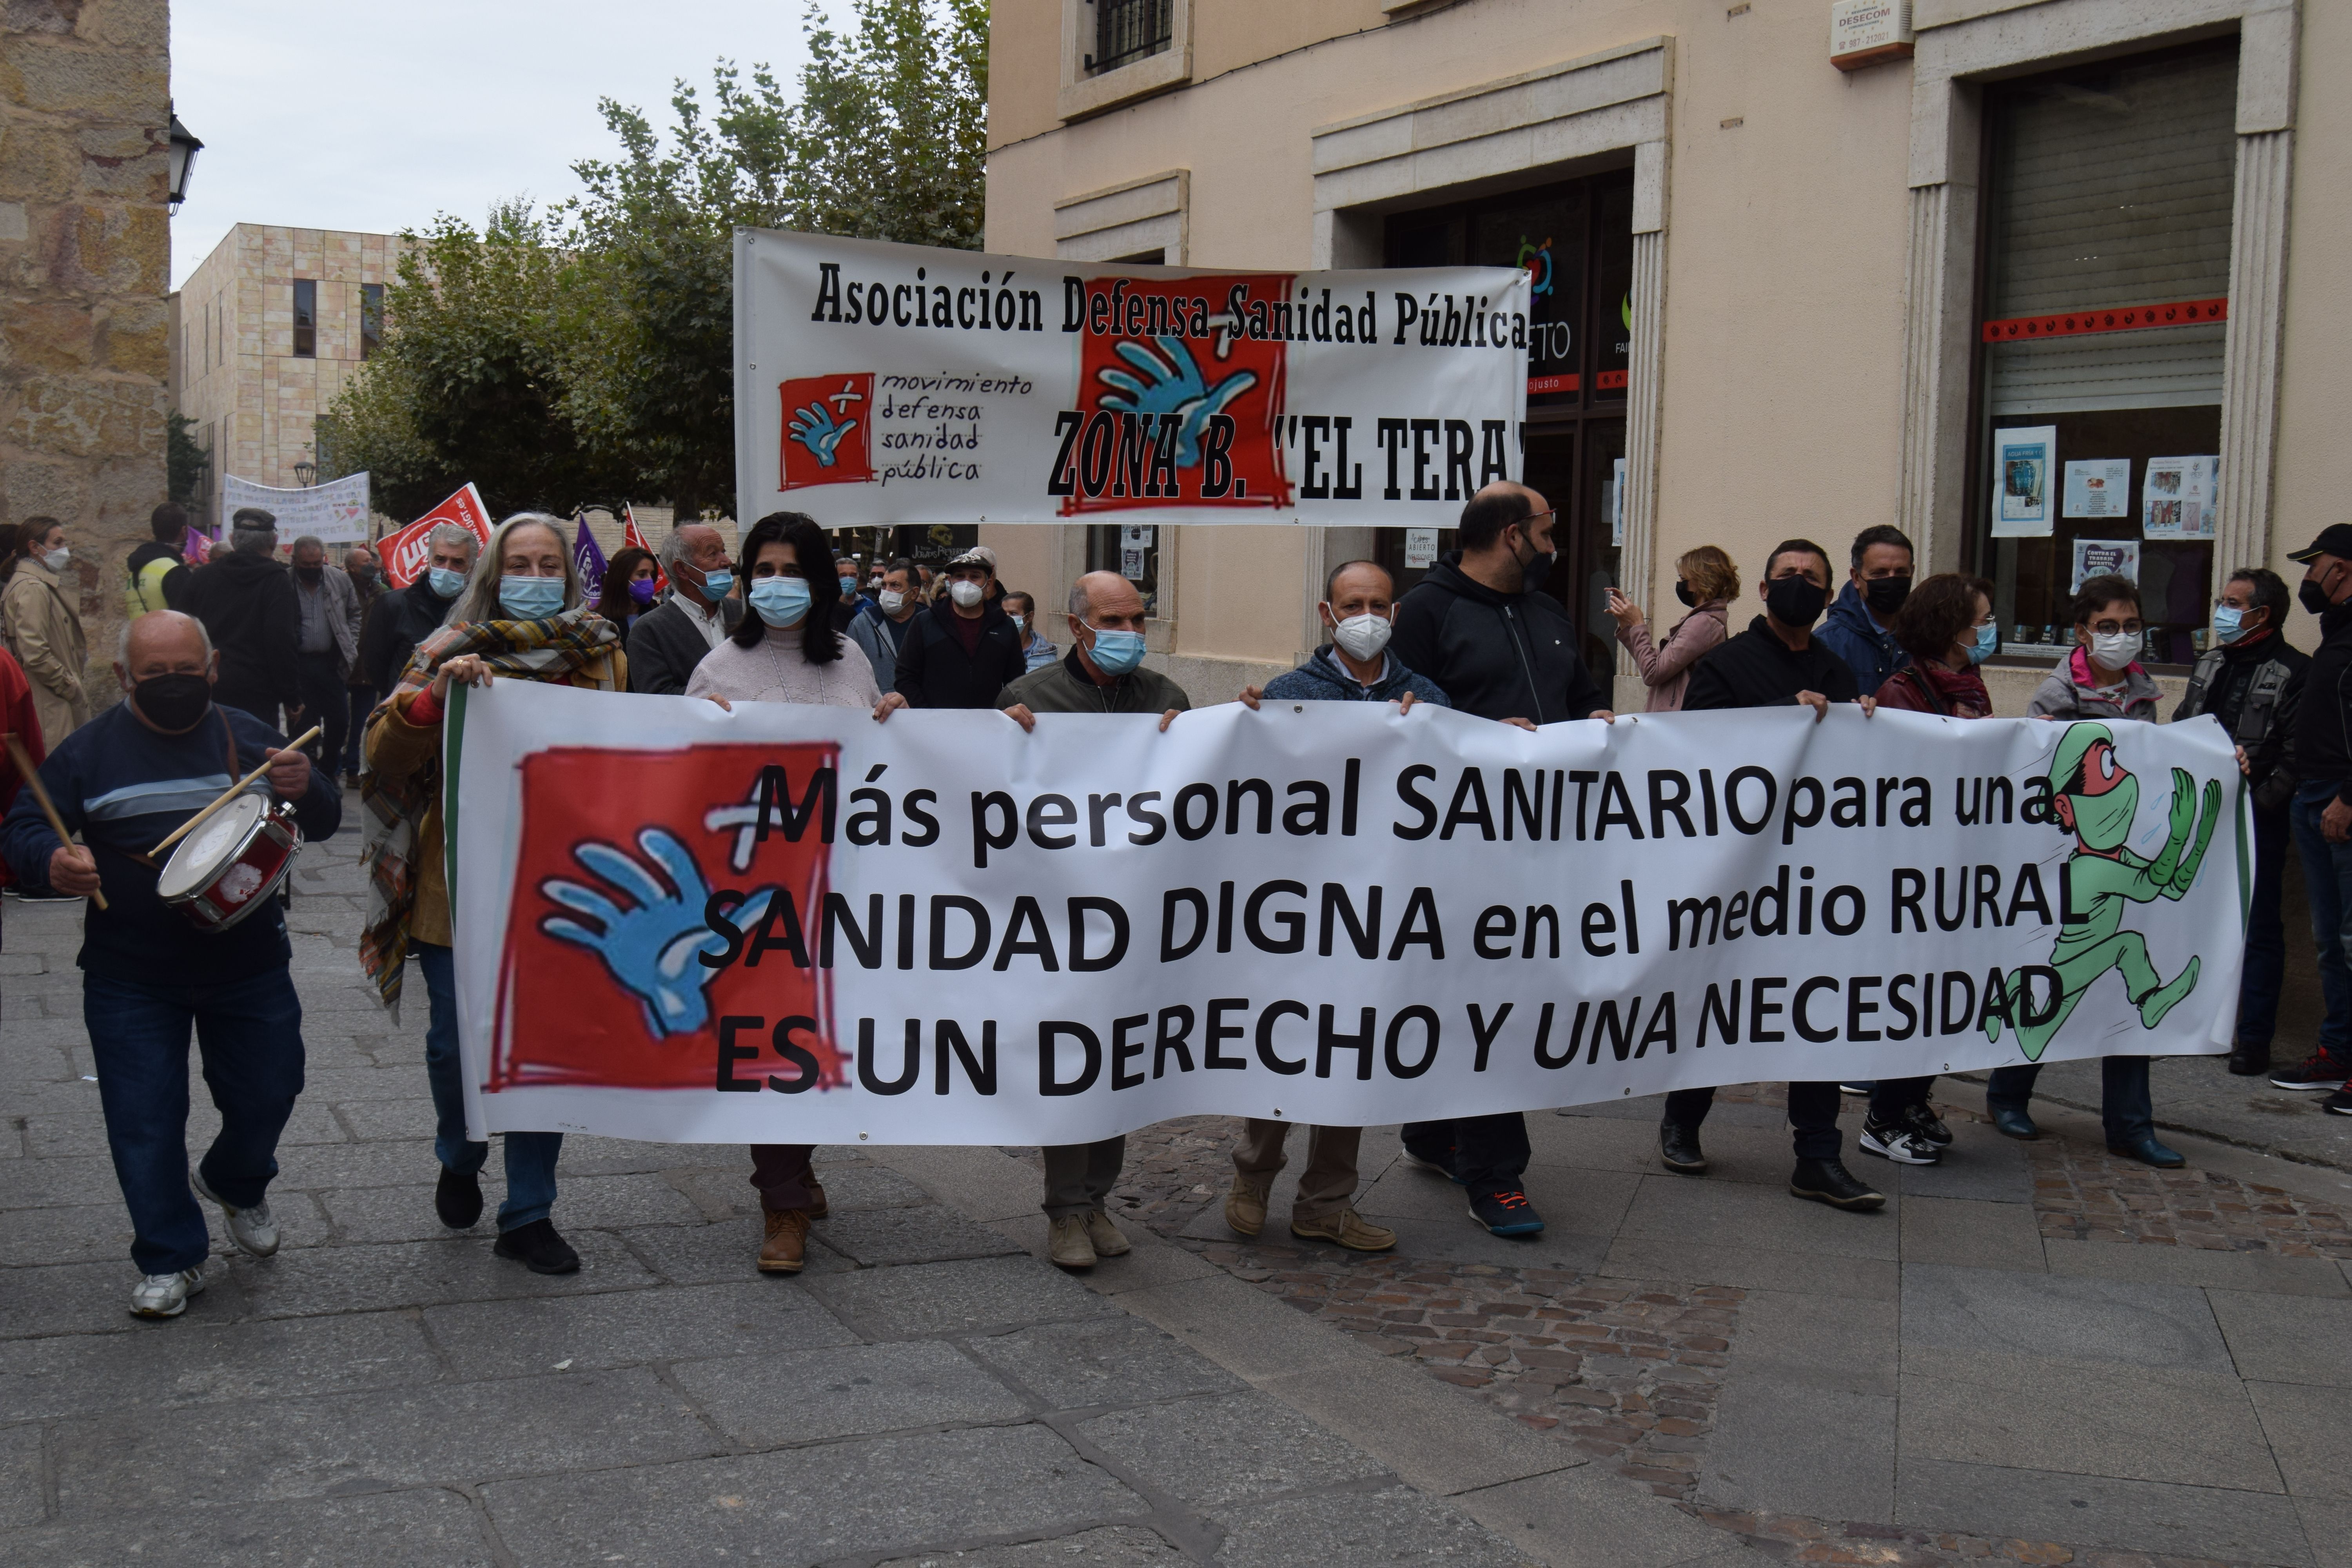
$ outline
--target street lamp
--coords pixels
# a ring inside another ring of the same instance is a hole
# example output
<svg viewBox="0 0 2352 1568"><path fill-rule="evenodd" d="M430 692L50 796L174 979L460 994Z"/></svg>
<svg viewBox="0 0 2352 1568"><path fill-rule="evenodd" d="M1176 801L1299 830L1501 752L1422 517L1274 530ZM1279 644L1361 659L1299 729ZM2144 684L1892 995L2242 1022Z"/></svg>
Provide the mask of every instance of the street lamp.
<svg viewBox="0 0 2352 1568"><path fill-rule="evenodd" d="M312 486L319 471L319 465L314 461L307 459L294 463L293 470L299 486L309 489Z"/></svg>
<svg viewBox="0 0 2352 1568"><path fill-rule="evenodd" d="M168 155L169 189L168 199L170 209L175 213L185 198L195 159L205 144L189 132L173 112L170 120Z"/></svg>

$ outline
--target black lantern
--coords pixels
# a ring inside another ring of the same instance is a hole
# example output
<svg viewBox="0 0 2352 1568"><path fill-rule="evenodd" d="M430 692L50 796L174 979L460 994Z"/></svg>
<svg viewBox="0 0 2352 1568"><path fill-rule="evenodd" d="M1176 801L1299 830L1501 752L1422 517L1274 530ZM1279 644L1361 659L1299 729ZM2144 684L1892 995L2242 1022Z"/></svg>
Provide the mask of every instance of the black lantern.
<svg viewBox="0 0 2352 1568"><path fill-rule="evenodd" d="M168 200L171 210L175 212L185 199L188 184L196 158L204 144L188 131L173 112L170 121L168 154L169 185Z"/></svg>

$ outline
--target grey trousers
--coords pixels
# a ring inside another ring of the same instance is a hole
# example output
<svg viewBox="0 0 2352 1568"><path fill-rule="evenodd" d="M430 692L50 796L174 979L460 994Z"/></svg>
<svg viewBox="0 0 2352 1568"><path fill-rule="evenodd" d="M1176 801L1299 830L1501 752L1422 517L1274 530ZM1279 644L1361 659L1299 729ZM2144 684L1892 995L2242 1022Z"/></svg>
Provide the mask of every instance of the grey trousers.
<svg viewBox="0 0 2352 1568"><path fill-rule="evenodd" d="M1312 1223L1330 1218L1348 1207L1358 1185L1360 1127L1308 1126L1307 1163L1300 1176L1293 1208L1294 1220ZM1237 1175L1264 1193L1286 1164L1285 1143L1292 1124L1286 1121L1247 1118L1243 1138L1234 1149L1234 1161Z"/></svg>
<svg viewBox="0 0 2352 1568"><path fill-rule="evenodd" d="M1123 1168L1125 1142L1122 1135L1090 1143L1043 1147L1045 1171L1043 1209L1049 1217L1056 1219L1102 1209Z"/></svg>

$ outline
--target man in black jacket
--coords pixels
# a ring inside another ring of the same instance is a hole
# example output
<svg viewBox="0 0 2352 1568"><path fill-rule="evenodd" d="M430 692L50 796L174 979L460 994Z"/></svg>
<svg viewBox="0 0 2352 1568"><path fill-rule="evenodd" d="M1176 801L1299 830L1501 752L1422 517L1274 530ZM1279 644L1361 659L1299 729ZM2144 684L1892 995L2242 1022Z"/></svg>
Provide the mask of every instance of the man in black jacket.
<svg viewBox="0 0 2352 1568"><path fill-rule="evenodd" d="M2321 641L2305 673L2303 694L2292 731L2290 763L2298 781L2289 811L2294 840L2303 864L2315 937L2325 1015L2315 1049L2299 1066L2273 1072L2270 1081L2277 1088L2324 1092L2323 1110L2352 1115L2352 1095L2345 1088L2352 1068L2352 930L2347 927L2352 910L2352 524L2337 523L2326 528L2311 546L2288 557L2307 567L2297 592L2301 605L2319 617Z"/></svg>
<svg viewBox="0 0 2352 1568"><path fill-rule="evenodd" d="M634 692L680 696L700 660L740 623L745 603L733 595L735 577L721 534L709 525L691 522L677 527L660 546L659 560L671 589L664 603L641 616L630 629L627 643L629 689Z"/></svg>
<svg viewBox="0 0 2352 1568"><path fill-rule="evenodd" d="M2285 753L2310 658L2285 642L2282 630L2290 600L2284 580L2265 568L2249 568L2234 573L2224 586L2214 614L2215 645L2199 658L2171 722L2210 714L2233 737L2253 800L2255 858L2238 1009L2229 1070L2239 1077L2268 1073L2284 961L2284 939L2281 910L2284 857L2291 834L2287 810L2295 784Z"/></svg>
<svg viewBox="0 0 2352 1568"><path fill-rule="evenodd" d="M267 726L275 726L282 705L288 731L298 730L300 710L299 608L291 574L274 556L277 539L274 513L247 507L233 514L229 554L190 576L181 608L202 622L219 656L219 674L213 699L221 706L248 712Z"/></svg>
<svg viewBox="0 0 2352 1568"><path fill-rule="evenodd" d="M1522 485L1500 481L1478 491L1465 507L1457 526L1458 552L1441 560L1398 605L1388 651L1406 668L1431 679L1460 711L1530 729L1546 722L1614 716L1580 657L1574 626L1559 603L1532 588L1549 570L1555 514L1540 494ZM1508 1113L1407 1124L1402 1132L1409 1161L1446 1176L1466 1189L1469 1216L1496 1235L1533 1235L1545 1226L1520 1186L1530 1152L1523 1114Z"/></svg>
<svg viewBox="0 0 2352 1568"><path fill-rule="evenodd" d="M1828 602L1832 566L1824 550L1809 540L1785 541L1769 558L1759 590L1766 609L1746 630L1706 655L1694 668L1684 703L1684 711L1799 705L1812 707L1816 723L1825 717L1831 702L1857 701L1866 714L1875 710L1873 698L1860 694L1852 667L1811 632ZM1792 1194L1852 1211L1882 1208L1885 1198L1843 1166L1837 1120L1841 1100L1836 1081L1789 1082L1787 1111L1797 1161L1789 1186ZM1661 1162L1675 1172L1696 1175L1707 1168L1697 1134L1716 1092L1706 1087L1669 1092L1660 1129Z"/></svg>
<svg viewBox="0 0 2352 1568"><path fill-rule="evenodd" d="M1022 635L989 592L996 575L994 552L982 545L962 552L947 564L948 593L907 624L898 655L894 688L909 707L940 709L993 709L1000 692L1027 673Z"/></svg>
<svg viewBox="0 0 2352 1568"><path fill-rule="evenodd" d="M440 524L427 534L428 564L405 588L378 595L363 616L357 668L378 701L392 695L407 667L415 647L441 626L471 572L481 542L470 530L457 524Z"/></svg>

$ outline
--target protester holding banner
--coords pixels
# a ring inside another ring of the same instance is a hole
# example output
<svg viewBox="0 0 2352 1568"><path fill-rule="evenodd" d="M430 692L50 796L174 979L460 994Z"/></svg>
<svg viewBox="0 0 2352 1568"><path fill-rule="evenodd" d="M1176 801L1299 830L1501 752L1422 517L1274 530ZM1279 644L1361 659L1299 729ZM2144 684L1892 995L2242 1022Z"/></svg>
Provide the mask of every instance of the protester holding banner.
<svg viewBox="0 0 2352 1568"><path fill-rule="evenodd" d="M2314 1049L2299 1066L2275 1071L2269 1081L2277 1088L2326 1092L2325 1110L2352 1115L2352 1093L2347 1093L2347 1074L2352 1074L2352 690L2346 679L2352 674L2352 524L2337 523L2326 528L2311 546L2288 557L2307 568L2298 588L2298 603L2319 618L2321 642L2305 676L2305 699L2298 709L2290 753L2298 780L2289 816L2309 898L2326 1015Z"/></svg>
<svg viewBox="0 0 2352 1568"><path fill-rule="evenodd" d="M1874 700L1859 694L1851 666L1811 633L1828 601L1832 569L1825 550L1807 539L1781 542L1768 558L1759 590L1766 609L1741 633L1705 658L1695 669L1685 700L1685 711L1806 705L1821 721L1832 702L1858 701L1867 712L1874 710ZM1885 1198L1846 1170L1840 1156L1840 1087L1834 1079L1787 1083L1787 1109L1796 1164L1789 1184L1791 1194L1853 1212L1883 1207ZM1677 1173L1698 1174L1708 1167L1697 1133L1714 1100L1714 1088L1677 1089L1667 1094L1659 1133L1660 1162Z"/></svg>
<svg viewBox="0 0 2352 1568"><path fill-rule="evenodd" d="M346 674L356 667L362 608L355 587L341 568L327 564L323 542L307 534L293 542L291 564L299 619L299 649L301 704L306 718L323 728L320 749L313 753L325 761L331 777L342 755L351 718Z"/></svg>
<svg viewBox="0 0 2352 1568"><path fill-rule="evenodd" d="M276 724L281 707L289 711L289 727L301 709L300 611L292 577L275 557L277 532L274 514L247 507L233 514L229 554L193 575L182 607L203 622L222 662L215 700L250 713L268 724Z"/></svg>
<svg viewBox="0 0 2352 1568"><path fill-rule="evenodd" d="M150 522L152 538L134 547L125 563L130 584L125 590L125 614L128 618L159 609L176 607L190 575L182 552L190 529L186 509L168 500L152 510Z"/></svg>
<svg viewBox="0 0 2352 1568"><path fill-rule="evenodd" d="M898 651L893 689L911 706L919 708L972 709L1001 707L997 694L1028 672L1020 633L990 593L995 585L996 559L992 549L977 545L949 561L944 574L947 591L908 627Z"/></svg>
<svg viewBox="0 0 2352 1568"><path fill-rule="evenodd" d="M1427 678L1406 668L1390 649L1394 611L1392 578L1378 563L1359 560L1341 563L1327 576L1325 598L1318 604L1318 615L1329 640L1299 667L1270 680L1265 688L1246 687L1239 693L1239 700L1255 711L1264 700L1397 701L1402 712L1418 700L1451 707L1447 695Z"/></svg>
<svg viewBox="0 0 2352 1568"><path fill-rule="evenodd" d="M488 687L497 676L614 692L625 687L626 667L617 629L583 604L581 582L559 518L523 511L499 524L445 626L420 643L395 690L371 721L363 802L368 814L363 853L369 872L369 909L360 947L362 963L387 1005L397 1009L406 959L413 953L425 975L430 1008L425 1056L436 1118L436 1152L442 1165L435 1199L437 1216L451 1229L467 1229L478 1220L483 1202L478 1179L488 1145L467 1141L440 782L444 725L452 683ZM575 1272L580 1260L551 1223L562 1134L532 1131L506 1134L507 1196L499 1212L497 1253L545 1275Z"/></svg>
<svg viewBox="0 0 2352 1568"><path fill-rule="evenodd" d="M597 612L625 633L653 608L657 575L656 561L651 552L631 546L617 551L605 568L596 603Z"/></svg>
<svg viewBox="0 0 2352 1568"><path fill-rule="evenodd" d="M2253 1076L2269 1072L2280 989L2284 977L2285 947L2281 906L2284 856L2291 832L2288 809L2296 785L2286 749L2303 694L2309 657L2285 642L2282 627L2291 600L2278 574L2258 567L2240 570L2228 578L2213 614L2215 646L2198 659L2172 722L2206 714L2217 718L2240 749L2253 807L2254 879L2247 919L2246 958L2229 1071L2236 1076Z"/></svg>
<svg viewBox="0 0 2352 1568"><path fill-rule="evenodd" d="M381 595L363 622L359 665L380 700L398 685L416 646L440 629L476 564L481 543L471 530L454 522L434 526L426 537L427 564L406 587Z"/></svg>
<svg viewBox="0 0 2352 1568"><path fill-rule="evenodd" d="M1849 581L1828 611L1819 631L1820 640L1847 662L1862 692L1874 692L1909 659L1892 624L1912 588L1915 552L1907 536L1889 524L1863 529L1851 546Z"/></svg>
<svg viewBox="0 0 2352 1568"><path fill-rule="evenodd" d="M1441 559L1399 605L1389 650L1404 667L1432 680L1461 711L1531 729L1558 721L1614 717L1579 654L1574 625L1559 604L1535 588L1550 571L1556 513L1540 494L1522 485L1500 481L1480 489L1463 509L1457 527L1458 552ZM1470 1217L1496 1235L1532 1235L1544 1227L1520 1185L1530 1151L1521 1112L1406 1124L1402 1132L1409 1159L1465 1187Z"/></svg>
<svg viewBox="0 0 2352 1568"><path fill-rule="evenodd" d="M1001 603L1022 639L1022 649L1028 671L1032 672L1057 662L1061 657L1057 645L1044 637L1039 627L1034 596L1024 592L1010 592L1003 596Z"/></svg>
<svg viewBox="0 0 2352 1568"><path fill-rule="evenodd" d="M1719 546L1702 545L1684 554L1676 563L1675 595L1690 610L1669 632L1664 643L1654 646L1641 606L1611 586L1608 598L1608 611L1618 622L1617 640L1626 648L1649 692L1644 710L1652 713L1680 710L1692 666L1727 638L1729 604L1740 595L1738 567Z"/></svg>
<svg viewBox="0 0 2352 1568"><path fill-rule="evenodd" d="M2030 716L2063 720L2101 719L2158 722L2160 687L2137 661L2145 641L2138 586L2130 579L2117 574L2104 574L2085 580L2073 601L2073 613L2077 646L2042 681L2027 703Z"/></svg>
<svg viewBox="0 0 2352 1568"><path fill-rule="evenodd" d="M735 576L721 534L708 524L689 523L676 527L659 546L658 561L671 585L670 595L660 605L642 615L628 633L631 691L661 695L681 695L697 664L743 622L744 605L734 595Z"/></svg>
<svg viewBox="0 0 2352 1568"><path fill-rule="evenodd" d="M217 662L199 621L165 610L124 624L115 671L125 700L75 733L39 769L66 831L81 833L82 846L61 841L30 790L18 796L0 828L0 848L23 883L75 897L103 896L83 916L84 1015L112 1162L134 1227L131 1258L142 1274L130 1307L140 1317L175 1318L203 1288L211 1239L197 1198L220 1205L237 1247L258 1258L273 1255L280 1240L266 1194L278 1171L274 1150L304 1082L300 1005L288 970L291 948L275 900L228 930L205 931L157 896L160 868L147 851L250 771L267 765L266 794L290 805L303 836L323 841L338 829L341 802L331 781L258 719L215 704ZM221 1128L193 1173L187 1165L188 1056L192 1026Z"/></svg>
<svg viewBox="0 0 2352 1568"><path fill-rule="evenodd" d="M91 707L81 680L87 657L86 640L79 613L78 587L69 592L65 575L72 559L62 525L53 518L35 516L21 524L5 590L0 590L0 618L9 647L31 682L45 745L51 752L90 718Z"/></svg>

